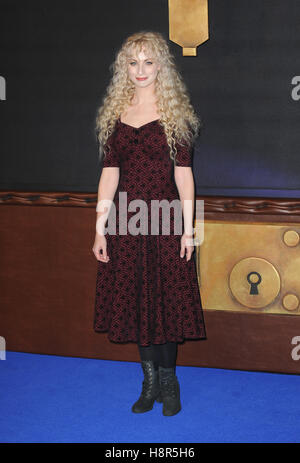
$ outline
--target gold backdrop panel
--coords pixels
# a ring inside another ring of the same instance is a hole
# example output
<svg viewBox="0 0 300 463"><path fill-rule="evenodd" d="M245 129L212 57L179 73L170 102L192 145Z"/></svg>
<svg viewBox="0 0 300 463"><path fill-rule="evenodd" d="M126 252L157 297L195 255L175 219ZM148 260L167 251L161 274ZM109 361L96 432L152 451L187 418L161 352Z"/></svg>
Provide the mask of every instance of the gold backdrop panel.
<svg viewBox="0 0 300 463"><path fill-rule="evenodd" d="M299 304L300 296L300 244L297 238L300 234L300 224L264 223L215 222L207 220L204 223L204 239L201 245L195 247L197 259L197 269L203 306L207 310L218 310L295 315L300 315L300 308Z"/></svg>
<svg viewBox="0 0 300 463"><path fill-rule="evenodd" d="M209 36L208 23L208 0L169 0L169 39L183 48L183 56L197 56L197 46L208 40Z"/></svg>

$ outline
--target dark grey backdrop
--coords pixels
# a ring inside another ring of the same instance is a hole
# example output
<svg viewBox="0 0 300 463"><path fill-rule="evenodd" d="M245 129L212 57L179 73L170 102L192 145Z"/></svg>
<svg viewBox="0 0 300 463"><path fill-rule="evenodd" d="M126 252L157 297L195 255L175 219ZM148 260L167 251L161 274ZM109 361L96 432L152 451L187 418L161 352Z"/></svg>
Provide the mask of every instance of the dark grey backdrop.
<svg viewBox="0 0 300 463"><path fill-rule="evenodd" d="M161 31L168 40L168 0L116 0L112 1L88 0L0 0L0 75L5 78L7 87L6 101L0 101L1 131L1 160L0 189L96 192L101 168L99 163L94 127L96 111L110 78L109 68L120 45L129 34L143 29ZM202 118L204 125L194 153L194 166L197 194L285 197L300 197L300 132L299 128L300 92L292 82L293 76L300 76L300 0L209 0L210 39L198 48L198 57L183 57L181 48L170 41L171 49L189 89L195 109Z"/></svg>

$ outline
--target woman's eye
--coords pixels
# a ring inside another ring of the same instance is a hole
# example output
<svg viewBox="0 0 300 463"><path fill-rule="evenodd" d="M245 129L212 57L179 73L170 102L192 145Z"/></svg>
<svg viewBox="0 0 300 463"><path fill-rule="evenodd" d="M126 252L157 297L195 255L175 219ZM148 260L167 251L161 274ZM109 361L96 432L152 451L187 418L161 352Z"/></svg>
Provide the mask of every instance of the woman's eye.
<svg viewBox="0 0 300 463"><path fill-rule="evenodd" d="M154 64L150 61L145 62L148 64ZM135 64L137 63L135 62L130 62L130 65Z"/></svg>

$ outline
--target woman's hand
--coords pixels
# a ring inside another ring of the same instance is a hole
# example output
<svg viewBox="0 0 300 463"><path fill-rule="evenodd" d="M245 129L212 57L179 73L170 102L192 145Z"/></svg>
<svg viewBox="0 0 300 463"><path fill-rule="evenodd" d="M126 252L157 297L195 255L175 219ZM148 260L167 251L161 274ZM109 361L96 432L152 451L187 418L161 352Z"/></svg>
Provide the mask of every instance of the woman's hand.
<svg viewBox="0 0 300 463"><path fill-rule="evenodd" d="M94 244L92 249L95 256L97 260L106 263L109 261L109 257L107 254L107 241L105 236L104 235L100 235L96 231L96 235Z"/></svg>
<svg viewBox="0 0 300 463"><path fill-rule="evenodd" d="M185 255L186 253L186 260L188 261L191 259L192 253L194 250L193 239L193 235L188 235L185 233L184 233L181 238L181 244L180 257L182 257L182 259Z"/></svg>

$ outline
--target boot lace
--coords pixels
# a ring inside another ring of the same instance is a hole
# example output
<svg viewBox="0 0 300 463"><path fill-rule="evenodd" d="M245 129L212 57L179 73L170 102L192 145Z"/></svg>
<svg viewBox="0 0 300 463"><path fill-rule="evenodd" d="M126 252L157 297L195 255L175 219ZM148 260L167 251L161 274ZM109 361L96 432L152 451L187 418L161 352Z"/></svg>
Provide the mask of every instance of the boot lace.
<svg viewBox="0 0 300 463"><path fill-rule="evenodd" d="M144 380L142 386L142 390L141 394L142 396L147 398L151 398L153 394L153 384L149 383L148 381Z"/></svg>
<svg viewBox="0 0 300 463"><path fill-rule="evenodd" d="M177 396L177 383L175 379L174 380L162 381L161 386L162 394L168 396L170 396L175 399Z"/></svg>
<svg viewBox="0 0 300 463"><path fill-rule="evenodd" d="M144 363L143 366L145 377L142 384L142 391L141 395L144 397L148 398L152 398L156 386L155 377L151 368L147 363Z"/></svg>

